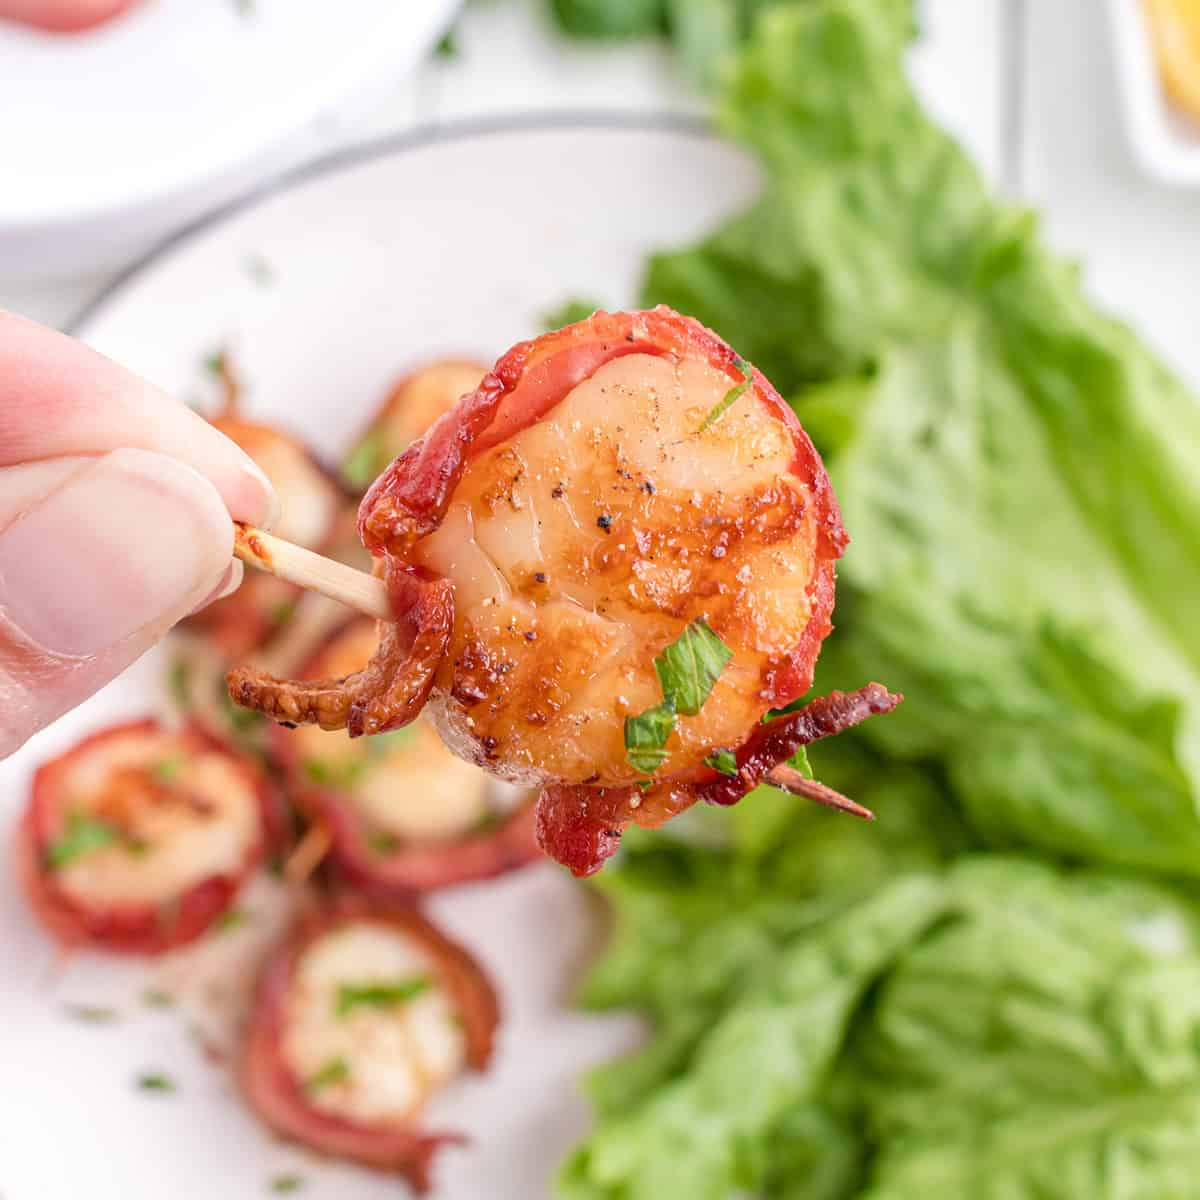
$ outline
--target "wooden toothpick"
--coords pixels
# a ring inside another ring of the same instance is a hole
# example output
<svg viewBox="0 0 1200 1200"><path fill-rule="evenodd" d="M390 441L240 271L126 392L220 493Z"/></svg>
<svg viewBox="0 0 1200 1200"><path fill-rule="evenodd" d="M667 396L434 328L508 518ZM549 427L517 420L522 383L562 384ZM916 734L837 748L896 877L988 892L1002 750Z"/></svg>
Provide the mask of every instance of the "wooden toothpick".
<svg viewBox="0 0 1200 1200"><path fill-rule="evenodd" d="M234 522L235 530L234 554L244 563L266 571L285 581L326 596L367 616L386 621L393 619L385 585L382 580L240 522Z"/></svg>

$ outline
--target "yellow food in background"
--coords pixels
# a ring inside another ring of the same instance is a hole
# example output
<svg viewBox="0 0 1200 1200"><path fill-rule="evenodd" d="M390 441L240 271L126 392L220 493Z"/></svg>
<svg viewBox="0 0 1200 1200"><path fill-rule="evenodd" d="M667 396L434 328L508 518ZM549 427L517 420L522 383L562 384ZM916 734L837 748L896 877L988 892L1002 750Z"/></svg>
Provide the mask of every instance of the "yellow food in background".
<svg viewBox="0 0 1200 1200"><path fill-rule="evenodd" d="M1141 0L1149 23L1156 57L1164 86L1171 101L1195 119L1200 120L1200 0Z"/></svg>

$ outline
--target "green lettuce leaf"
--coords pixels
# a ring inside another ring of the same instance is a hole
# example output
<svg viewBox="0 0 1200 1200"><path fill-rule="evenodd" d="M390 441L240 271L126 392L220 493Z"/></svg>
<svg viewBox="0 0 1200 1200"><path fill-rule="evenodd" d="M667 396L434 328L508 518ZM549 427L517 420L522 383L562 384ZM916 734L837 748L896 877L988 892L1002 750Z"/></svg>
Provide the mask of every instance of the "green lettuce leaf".
<svg viewBox="0 0 1200 1200"><path fill-rule="evenodd" d="M879 1150L869 1200L1001 1200L1050 1200L1119 1195L1124 1200L1152 1200L1193 1194L1200 1165L1200 923L1194 903L1168 891L1122 877L1064 876L1026 861L964 861L948 881L960 916L928 936L905 956L882 988L856 1052L861 1090Z"/></svg>
<svg viewBox="0 0 1200 1200"><path fill-rule="evenodd" d="M559 1191L567 1198L620 1197L624 1200L727 1200L734 1188L758 1186L767 1171L771 1133L819 1094L856 1008L868 987L908 945L929 928L945 909L945 890L933 876L902 876L832 921L775 952L731 1004L706 1026L688 1057L687 1071L661 1084L645 1099L611 1115L563 1167Z"/></svg>
<svg viewBox="0 0 1200 1200"><path fill-rule="evenodd" d="M922 114L904 74L909 7L898 0L816 0L766 11L723 97L724 128L759 151L769 166L768 184L759 202L694 248L654 258L647 272L644 298L696 313L787 390L826 457L853 540L840 571L837 630L823 653L818 687L851 686L879 677L909 697L897 714L865 727L862 735L895 759L936 763L980 836L996 846L1027 846L1067 857L1200 875L1200 624L1192 615L1200 584L1200 407L1128 332L1087 303L1075 271L1043 250L1030 215L995 202L961 150Z"/></svg>

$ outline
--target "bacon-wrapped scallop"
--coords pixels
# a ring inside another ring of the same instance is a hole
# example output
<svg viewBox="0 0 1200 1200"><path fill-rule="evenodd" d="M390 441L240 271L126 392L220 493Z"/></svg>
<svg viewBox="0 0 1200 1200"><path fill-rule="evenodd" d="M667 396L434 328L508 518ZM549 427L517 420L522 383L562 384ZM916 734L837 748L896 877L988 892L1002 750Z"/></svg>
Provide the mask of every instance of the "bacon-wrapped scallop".
<svg viewBox="0 0 1200 1200"><path fill-rule="evenodd" d="M280 498L282 514L276 530L281 537L311 549L322 550L333 535L348 500L335 480L301 441L273 427L228 414L217 418L211 423L246 452L266 474ZM292 615L300 593L296 587L270 576L256 573L246 578L236 592L210 605L184 623L184 628L202 632L227 659L242 658L268 640Z"/></svg>
<svg viewBox="0 0 1200 1200"><path fill-rule="evenodd" d="M278 718L370 733L402 726L425 705L451 750L506 780L540 787L538 835L546 851L580 875L599 868L630 821L656 826L698 800L732 804L806 743L893 707L898 700L877 683L779 715L809 690L820 644L831 628L836 562L847 540L825 468L797 418L764 377L701 324L662 307L646 312L603 314L518 346L374 483L360 507L360 533L386 577L397 619L367 669L324 689L235 670L229 678L232 698Z"/></svg>
<svg viewBox="0 0 1200 1200"><path fill-rule="evenodd" d="M392 461L403 452L462 397L474 391L487 372L486 366L459 360L444 360L429 365L403 377L395 383L364 434L356 443L343 464L342 475L348 487L361 494Z"/></svg>
<svg viewBox="0 0 1200 1200"><path fill-rule="evenodd" d="M38 769L16 842L18 874L32 909L55 938L67 946L87 945L119 952L155 954L196 939L231 905L241 885L282 836L284 817L280 798L258 766L194 727L173 733L151 719L114 726L94 734Z"/></svg>
<svg viewBox="0 0 1200 1200"><path fill-rule="evenodd" d="M473 765L449 753L429 721L420 721L374 738L351 740L342 732L328 732L312 725L291 729L273 725L273 757L284 770L290 796L309 820L324 827L330 838L330 857L341 877L375 896L396 898L457 883L489 877L526 864L540 856L534 835L533 796L497 782ZM379 641L374 621L353 620L313 657L301 674L314 678L343 677L363 668Z"/></svg>
<svg viewBox="0 0 1200 1200"><path fill-rule="evenodd" d="M463 1140L460 1135L424 1130L419 1123L421 1110L430 1097L469 1069L479 1071L487 1067L498 1017L497 999L483 971L468 954L413 910L374 911L358 902L303 920L265 967L242 1044L238 1073L244 1093L259 1116L277 1133L329 1155L405 1176L419 1192L427 1189L432 1158L440 1145Z"/></svg>

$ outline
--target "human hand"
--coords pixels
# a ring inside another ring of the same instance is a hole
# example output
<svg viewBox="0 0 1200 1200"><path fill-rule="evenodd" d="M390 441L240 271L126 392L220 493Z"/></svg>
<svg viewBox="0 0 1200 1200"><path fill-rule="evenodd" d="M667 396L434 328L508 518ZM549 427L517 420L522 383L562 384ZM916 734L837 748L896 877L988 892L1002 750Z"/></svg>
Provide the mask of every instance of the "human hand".
<svg viewBox="0 0 1200 1200"><path fill-rule="evenodd" d="M0 758L18 748L29 736L95 692L145 652L174 622L231 590L241 581L241 564L232 559L232 518L270 527L279 504L263 473L239 448L186 407L81 344L14 315L0 312Z"/></svg>
<svg viewBox="0 0 1200 1200"><path fill-rule="evenodd" d="M0 0L0 20L11 20L56 32L77 32L101 23L131 7L138 0Z"/></svg>

